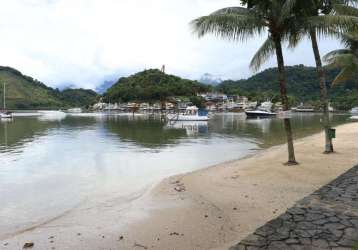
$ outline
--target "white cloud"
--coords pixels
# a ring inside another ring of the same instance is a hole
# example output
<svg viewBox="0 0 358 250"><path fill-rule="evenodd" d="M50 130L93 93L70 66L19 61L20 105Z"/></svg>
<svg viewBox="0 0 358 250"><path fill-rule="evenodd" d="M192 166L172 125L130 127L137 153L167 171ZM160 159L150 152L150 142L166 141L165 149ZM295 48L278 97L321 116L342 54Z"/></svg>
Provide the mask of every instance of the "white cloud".
<svg viewBox="0 0 358 250"><path fill-rule="evenodd" d="M223 41L210 37L198 40L191 32L189 22L196 17L207 14L219 8L238 4L238 0L78 0L2 0L2 6L0 10L0 64L10 66L18 69L24 73L39 79L52 86L59 86L65 84L74 84L81 87L92 88L101 83L107 75L126 75L147 68L158 68L163 64L167 65L168 72L195 79L207 72L226 78L239 78L246 77L253 73L248 70L249 60L260 45L262 38L242 44ZM287 53L286 60L288 64L313 64L313 58L308 42L301 45L294 53ZM325 40L322 44L322 54L336 47L337 43ZM276 61L272 60L265 66L274 66Z"/></svg>

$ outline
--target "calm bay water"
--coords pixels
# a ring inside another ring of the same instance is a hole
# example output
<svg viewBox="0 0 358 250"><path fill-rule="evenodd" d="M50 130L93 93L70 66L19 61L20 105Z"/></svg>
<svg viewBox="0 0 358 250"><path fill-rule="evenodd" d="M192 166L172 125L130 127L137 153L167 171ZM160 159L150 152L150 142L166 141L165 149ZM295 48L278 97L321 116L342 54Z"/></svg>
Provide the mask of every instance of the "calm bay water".
<svg viewBox="0 0 358 250"><path fill-rule="evenodd" d="M56 119L46 119L34 117L18 117L13 122L0 122L0 239L6 235L47 220L86 202L116 197L129 198L139 194L150 185L168 176L195 170L225 161L241 158L255 152L255 150L286 142L281 119L246 120L244 114L217 114L207 123L200 122L167 124L156 117L140 116L99 116L93 115L69 116ZM300 138L321 131L321 114L295 114L292 120L295 137ZM336 125L348 122L348 115L331 115L332 123Z"/></svg>

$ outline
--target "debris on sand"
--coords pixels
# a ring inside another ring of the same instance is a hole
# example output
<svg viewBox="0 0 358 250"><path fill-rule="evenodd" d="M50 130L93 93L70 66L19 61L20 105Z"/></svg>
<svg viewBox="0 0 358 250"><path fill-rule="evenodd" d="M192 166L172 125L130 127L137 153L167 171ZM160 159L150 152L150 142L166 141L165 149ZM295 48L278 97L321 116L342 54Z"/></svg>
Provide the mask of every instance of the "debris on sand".
<svg viewBox="0 0 358 250"><path fill-rule="evenodd" d="M148 249L148 247L137 243L136 244L135 242L134 247L140 247L144 249Z"/></svg>
<svg viewBox="0 0 358 250"><path fill-rule="evenodd" d="M23 249L30 248L31 248L35 245L34 244L33 242L28 242L24 244Z"/></svg>
<svg viewBox="0 0 358 250"><path fill-rule="evenodd" d="M178 186L175 186L174 190L178 192L182 192L186 191L186 189L183 183L179 183L179 184L176 185Z"/></svg>

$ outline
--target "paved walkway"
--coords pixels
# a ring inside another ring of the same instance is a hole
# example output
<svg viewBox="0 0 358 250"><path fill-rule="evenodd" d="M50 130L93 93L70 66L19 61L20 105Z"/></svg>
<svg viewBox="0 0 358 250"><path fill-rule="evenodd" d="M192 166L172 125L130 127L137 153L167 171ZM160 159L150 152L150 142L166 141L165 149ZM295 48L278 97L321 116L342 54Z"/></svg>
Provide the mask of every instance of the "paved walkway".
<svg viewBox="0 0 358 250"><path fill-rule="evenodd" d="M298 202L294 207L288 209L286 213L269 222L257 230L242 241L237 245L230 248L230 250L281 249L293 250L298 249L342 249L351 249L358 246L358 166L356 166L329 184L323 187L311 195Z"/></svg>

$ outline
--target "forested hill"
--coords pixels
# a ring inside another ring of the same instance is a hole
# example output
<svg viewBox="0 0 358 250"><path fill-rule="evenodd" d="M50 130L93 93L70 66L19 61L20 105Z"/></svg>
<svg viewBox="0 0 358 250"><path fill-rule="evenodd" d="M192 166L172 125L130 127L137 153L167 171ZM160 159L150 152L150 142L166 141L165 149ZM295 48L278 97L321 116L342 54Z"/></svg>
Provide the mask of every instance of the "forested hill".
<svg viewBox="0 0 358 250"><path fill-rule="evenodd" d="M8 109L54 109L74 107L83 107L94 103L97 97L97 93L91 90L79 89L70 89L62 91L62 92L57 89L51 88L29 76L26 76L17 70L9 67L4 67L0 66L0 85L1 109L3 105L3 83L6 82L6 100Z"/></svg>
<svg viewBox="0 0 358 250"><path fill-rule="evenodd" d="M277 68L270 68L259 73L245 80L231 81L225 81L217 86L217 90L229 94L237 94L246 95L250 97L259 99L274 98L278 99L279 89L278 77L277 72ZM290 66L286 68L287 88L290 99L297 104L301 102L314 102L319 100L320 94L319 82L318 82L316 70L314 67L308 67L301 65L296 66ZM349 81L346 83L331 88L331 83L340 70L330 69L326 69L327 82L327 86L329 90L329 97L335 107L342 109L349 109L350 107L358 105L358 80L356 79Z"/></svg>
<svg viewBox="0 0 358 250"><path fill-rule="evenodd" d="M166 74L156 69L149 69L127 77L120 78L111 88L110 87L104 95L106 101L116 102L119 101L125 102L132 101L154 101L165 100L170 97L179 96L191 97L197 95L197 93L206 92L210 90L210 86L194 81L185 79L172 75Z"/></svg>

